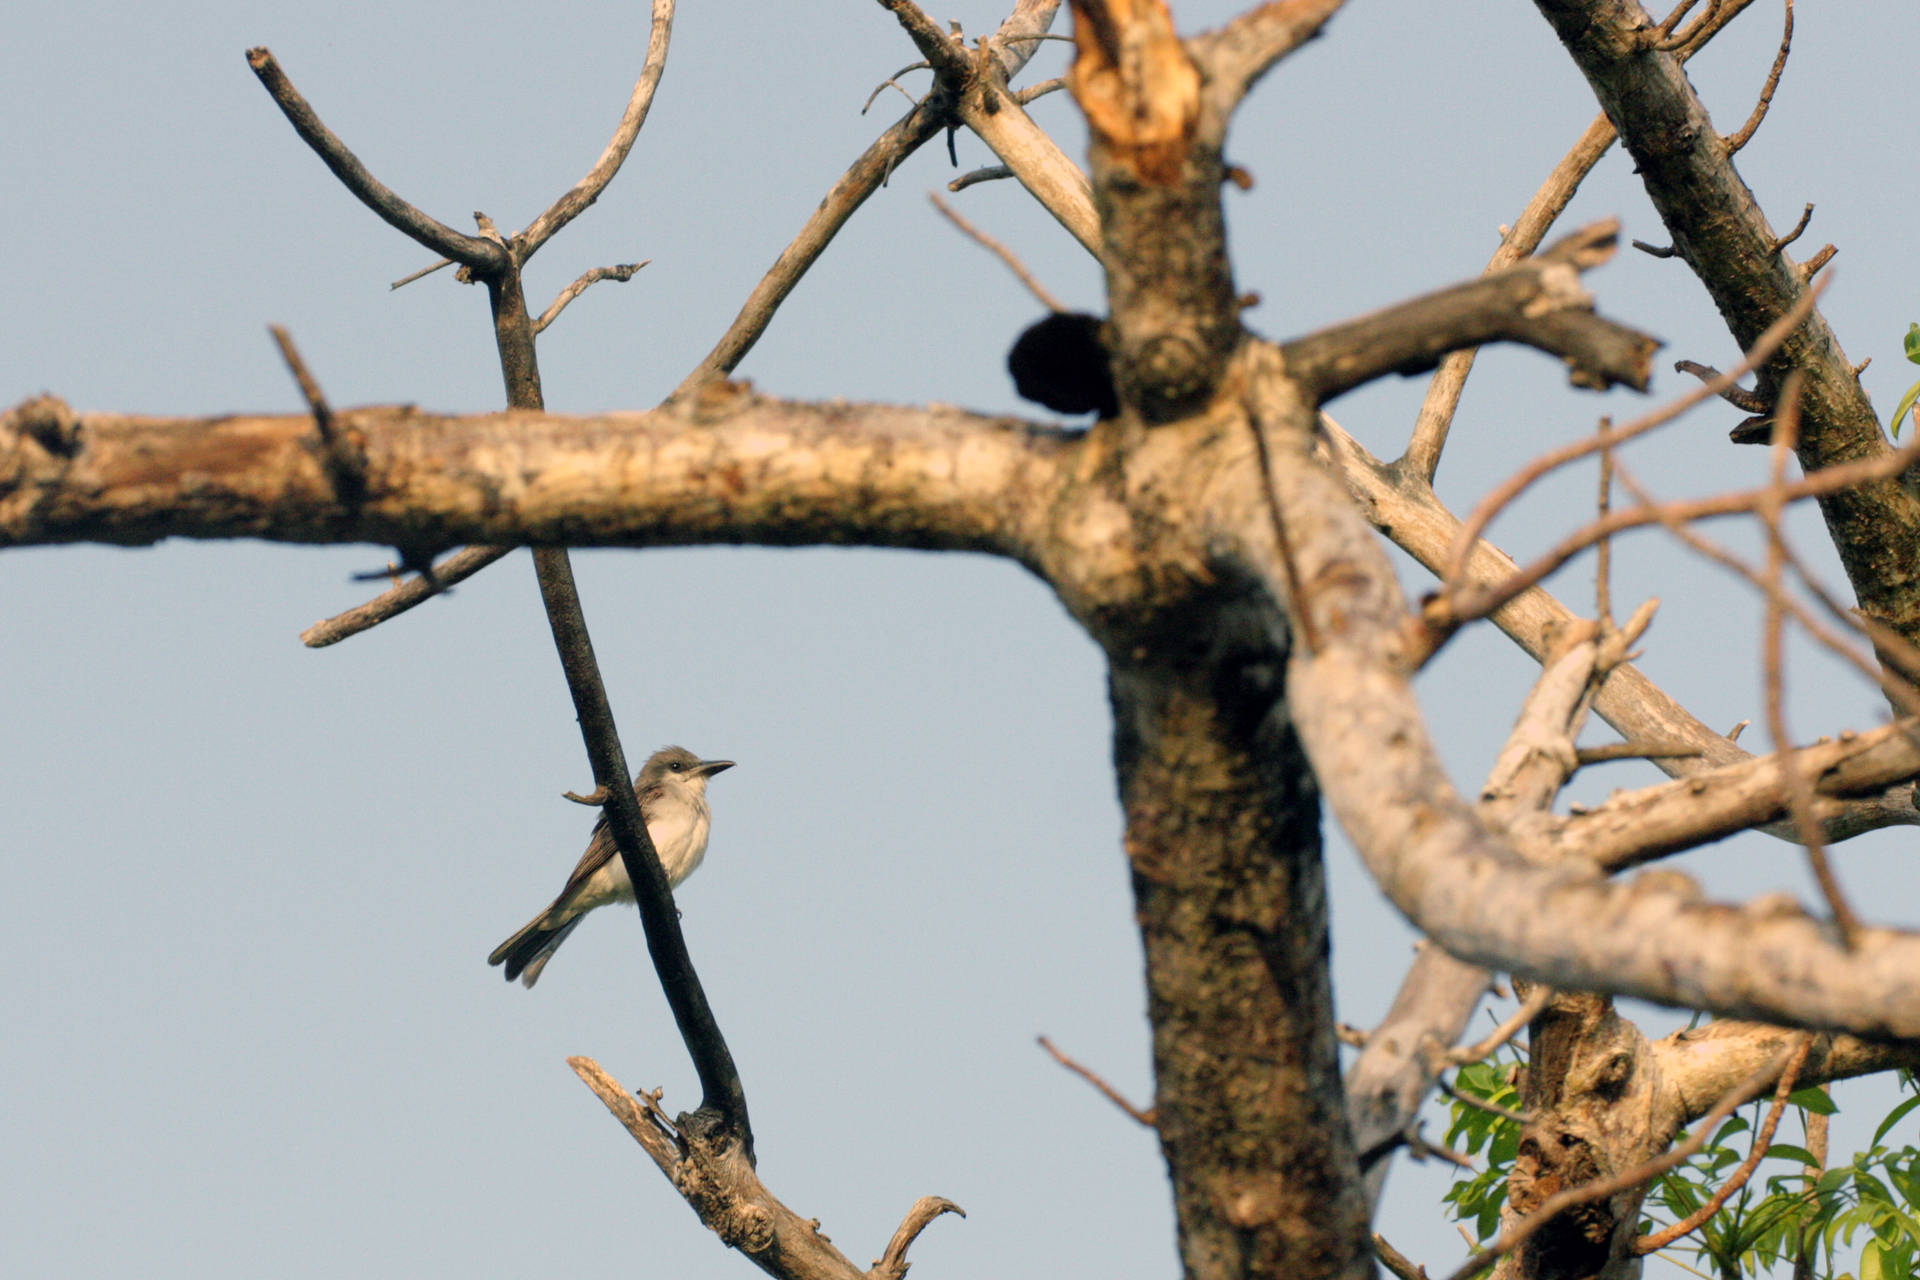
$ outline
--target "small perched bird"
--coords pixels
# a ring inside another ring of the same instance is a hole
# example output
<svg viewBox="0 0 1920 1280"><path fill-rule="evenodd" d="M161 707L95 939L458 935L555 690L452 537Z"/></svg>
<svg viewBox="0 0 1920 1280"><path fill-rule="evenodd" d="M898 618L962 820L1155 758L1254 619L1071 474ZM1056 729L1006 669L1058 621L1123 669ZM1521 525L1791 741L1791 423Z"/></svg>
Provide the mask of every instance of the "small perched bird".
<svg viewBox="0 0 1920 1280"><path fill-rule="evenodd" d="M679 885L702 863L708 844L710 815L705 792L710 777L734 765L731 760L703 760L681 746L669 746L652 754L633 783L647 829L671 888ZM547 908L490 954L489 965L504 965L508 982L518 978L531 989L549 959L589 911L611 902L633 902L636 894L603 812L594 829L587 848L562 891Z"/></svg>

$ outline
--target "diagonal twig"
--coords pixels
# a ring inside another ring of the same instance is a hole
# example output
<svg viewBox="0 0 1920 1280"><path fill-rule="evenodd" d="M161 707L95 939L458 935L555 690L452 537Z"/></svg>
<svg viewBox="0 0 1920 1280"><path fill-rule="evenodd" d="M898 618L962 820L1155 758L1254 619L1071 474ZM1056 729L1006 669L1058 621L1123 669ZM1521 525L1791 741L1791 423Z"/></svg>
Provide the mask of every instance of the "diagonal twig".
<svg viewBox="0 0 1920 1280"><path fill-rule="evenodd" d="M503 245L487 239L465 235L430 217L378 181L336 135L329 130L295 87L266 47L248 49L247 62L295 129L350 192L385 221L423 245L486 276L507 269L511 258Z"/></svg>
<svg viewBox="0 0 1920 1280"><path fill-rule="evenodd" d="M999 241L978 228L938 195L930 192L929 197L935 208L965 234L999 258L1043 306L1056 313L1064 312L1068 309L1039 282L1012 251Z"/></svg>
<svg viewBox="0 0 1920 1280"><path fill-rule="evenodd" d="M1765 118L1777 88L1789 55L1794 29L1794 17L1793 0L1785 0L1784 28L1781 43L1758 100L1748 119L1739 130L1723 139L1730 153L1739 151L1749 142Z"/></svg>
<svg viewBox="0 0 1920 1280"><path fill-rule="evenodd" d="M563 227L594 203L624 163L647 117L665 67L676 0L653 0L649 41L643 65L626 108L610 142L587 174L512 240L518 260L523 263Z"/></svg>
<svg viewBox="0 0 1920 1280"><path fill-rule="evenodd" d="M1158 1124L1154 1109L1142 1110L1133 1104L1097 1074L1079 1063L1057 1048L1047 1036L1038 1036L1037 1041L1059 1064L1088 1082L1114 1105L1142 1126L1153 1128Z"/></svg>
<svg viewBox="0 0 1920 1280"><path fill-rule="evenodd" d="M1781 1071L1769 1111L1760 1129L1755 1135L1749 1154L1743 1163L1707 1201L1686 1217L1657 1232L1635 1239L1630 1247L1633 1254L1642 1255L1656 1252L1702 1226L1736 1193L1747 1183L1767 1152L1799 1073L1806 1061L1817 1037L1812 1033L1806 1033Z"/></svg>
<svg viewBox="0 0 1920 1280"><path fill-rule="evenodd" d="M565 288L533 324L533 330L536 335L548 328L567 306L593 284L608 280L628 282L637 272L649 264L650 259L641 262L594 268L584 273Z"/></svg>
<svg viewBox="0 0 1920 1280"><path fill-rule="evenodd" d="M1758 509L1767 533L1766 608L1763 641L1766 713L1774 747L1779 754L1791 818L1800 834L1810 866L1847 948L1857 948L1861 925L1841 891L1830 864L1813 811L1814 795L1812 784L1788 753L1792 742L1787 725L1784 703L1784 593L1780 582L1786 558L1782 492L1786 482L1786 460L1798 439L1801 374L1795 369L1783 385L1771 449L1770 484Z"/></svg>
<svg viewBox="0 0 1920 1280"><path fill-rule="evenodd" d="M1556 1192L1548 1197L1536 1210L1509 1225L1492 1246L1476 1253L1450 1275L1449 1280L1469 1280L1518 1247L1563 1211L1645 1184L1679 1166L1699 1151L1720 1123L1761 1091L1769 1081L1777 1079L1790 1059L1785 1054L1736 1086L1702 1119L1692 1135L1660 1156L1617 1174Z"/></svg>

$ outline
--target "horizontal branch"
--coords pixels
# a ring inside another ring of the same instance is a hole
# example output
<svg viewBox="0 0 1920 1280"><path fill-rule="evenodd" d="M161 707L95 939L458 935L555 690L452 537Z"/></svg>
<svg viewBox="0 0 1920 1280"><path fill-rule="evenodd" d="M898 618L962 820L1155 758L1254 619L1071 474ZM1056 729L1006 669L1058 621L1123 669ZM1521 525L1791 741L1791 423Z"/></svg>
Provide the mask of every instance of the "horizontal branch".
<svg viewBox="0 0 1920 1280"><path fill-rule="evenodd" d="M1703 1115L1714 1099L1777 1057L1803 1032L1739 1019L1717 1019L1652 1042L1653 1068L1661 1083L1652 1118L1655 1140L1669 1139ZM1867 1041L1845 1034L1819 1038L1798 1076L1801 1088L1899 1068L1920 1069L1920 1047Z"/></svg>
<svg viewBox="0 0 1920 1280"><path fill-rule="evenodd" d="M1810 781L1817 797L1828 799L1883 792L1887 787L1920 775L1920 739L1911 720L1863 733L1843 733L1838 740L1721 767L1679 781L1617 795L1594 809L1555 821L1550 831L1535 828L1529 833L1550 841L1558 854L1586 859L1610 871L1623 869L1780 819L1788 812L1788 788L1782 762Z"/></svg>
<svg viewBox="0 0 1920 1280"><path fill-rule="evenodd" d="M1534 258L1467 282L1280 344L1288 371L1316 404L1389 373L1414 373L1430 369L1446 352L1495 340L1520 342L1562 357L1571 367L1574 384L1602 388L1619 382L1645 391L1651 374L1651 356L1660 344L1651 337L1592 314L1592 298L1580 285L1578 274L1612 257L1619 223L1610 220L1577 231Z"/></svg>
<svg viewBox="0 0 1920 1280"><path fill-rule="evenodd" d="M682 409L576 417L524 411L448 417L395 406L334 410L333 428L365 457L365 496L349 505L335 493L309 416L155 418L74 413L47 397L0 415L0 546L90 541L144 545L167 537L254 538L308 543L371 542L428 550L466 543L588 546L755 542L785 545L836 543L1025 554L1058 484L1073 436L1023 422L951 409L794 403L759 398L738 384L721 383Z"/></svg>

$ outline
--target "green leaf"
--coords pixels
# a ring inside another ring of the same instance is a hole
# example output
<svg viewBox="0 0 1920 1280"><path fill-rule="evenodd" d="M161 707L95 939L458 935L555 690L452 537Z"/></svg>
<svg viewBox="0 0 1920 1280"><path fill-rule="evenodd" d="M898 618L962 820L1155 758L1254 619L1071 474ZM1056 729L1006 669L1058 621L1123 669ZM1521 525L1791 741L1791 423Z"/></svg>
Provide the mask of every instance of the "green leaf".
<svg viewBox="0 0 1920 1280"><path fill-rule="evenodd" d="M1863 1172L1856 1175L1855 1183L1859 1189L1863 1202L1870 1200L1881 1206L1891 1205L1896 1203L1891 1191L1877 1178Z"/></svg>
<svg viewBox="0 0 1920 1280"><path fill-rule="evenodd" d="M1872 1142L1877 1146L1888 1132L1902 1119L1920 1105L1920 1094L1906 1099L1894 1107L1882 1121L1874 1133ZM1920 391L1920 384L1916 384L1915 391ZM1913 393L1909 392L1909 399L1913 398Z"/></svg>
<svg viewBox="0 0 1920 1280"><path fill-rule="evenodd" d="M1789 1103L1811 1113L1822 1115L1836 1114L1839 1109L1834 1103L1829 1093L1821 1086L1810 1086L1790 1094Z"/></svg>
<svg viewBox="0 0 1920 1280"><path fill-rule="evenodd" d="M1904 340L1904 346L1906 357L1911 363L1920 364L1920 323L1911 323L1909 331Z"/></svg>
<svg viewBox="0 0 1920 1280"><path fill-rule="evenodd" d="M1792 1160L1803 1165L1812 1165L1816 1163L1811 1153L1798 1146L1782 1143L1774 1143L1769 1148L1764 1159L1783 1159Z"/></svg>
<svg viewBox="0 0 1920 1280"><path fill-rule="evenodd" d="M1908 389L1894 412L1891 422L1891 431L1894 438L1898 438L1901 424L1916 400L1920 398L1920 382L1916 382L1913 386Z"/></svg>
<svg viewBox="0 0 1920 1280"><path fill-rule="evenodd" d="M1862 1251L1861 1260L1860 1280L1883 1280L1883 1249L1878 1239L1868 1240Z"/></svg>

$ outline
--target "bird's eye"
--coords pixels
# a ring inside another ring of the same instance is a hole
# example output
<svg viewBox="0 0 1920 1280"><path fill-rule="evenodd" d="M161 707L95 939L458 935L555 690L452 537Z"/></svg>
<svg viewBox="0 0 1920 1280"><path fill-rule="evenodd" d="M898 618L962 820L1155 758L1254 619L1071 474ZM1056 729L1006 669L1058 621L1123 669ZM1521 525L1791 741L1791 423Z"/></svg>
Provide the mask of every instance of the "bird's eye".
<svg viewBox="0 0 1920 1280"><path fill-rule="evenodd" d="M670 764L670 768L674 771L682 771L684 767L683 762L675 761Z"/></svg>

